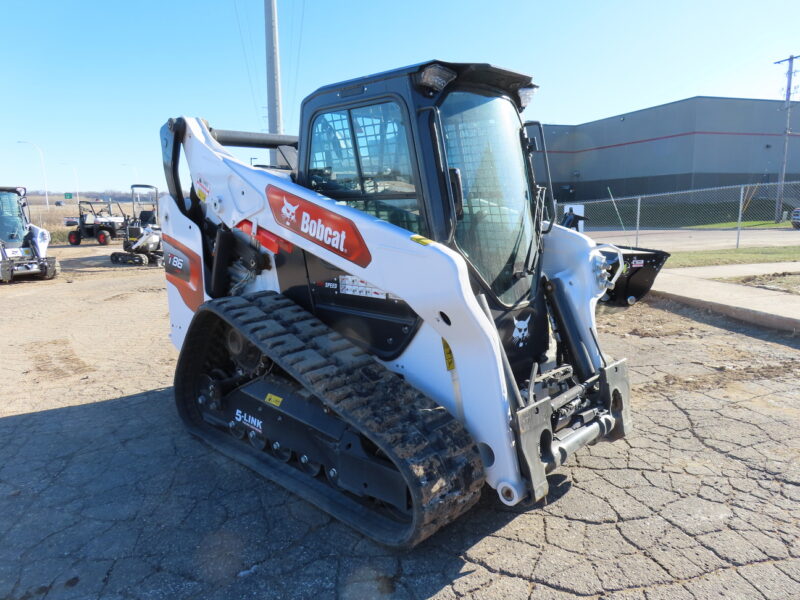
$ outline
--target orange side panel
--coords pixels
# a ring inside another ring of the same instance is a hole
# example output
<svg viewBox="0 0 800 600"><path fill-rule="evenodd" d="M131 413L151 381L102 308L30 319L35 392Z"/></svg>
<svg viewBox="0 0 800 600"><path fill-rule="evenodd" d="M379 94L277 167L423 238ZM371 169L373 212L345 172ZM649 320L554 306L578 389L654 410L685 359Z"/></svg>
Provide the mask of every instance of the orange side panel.
<svg viewBox="0 0 800 600"><path fill-rule="evenodd" d="M165 268L167 281L175 286L184 302L194 313L204 301L204 295L202 277L202 259L197 253L165 233L162 238L165 245Z"/></svg>

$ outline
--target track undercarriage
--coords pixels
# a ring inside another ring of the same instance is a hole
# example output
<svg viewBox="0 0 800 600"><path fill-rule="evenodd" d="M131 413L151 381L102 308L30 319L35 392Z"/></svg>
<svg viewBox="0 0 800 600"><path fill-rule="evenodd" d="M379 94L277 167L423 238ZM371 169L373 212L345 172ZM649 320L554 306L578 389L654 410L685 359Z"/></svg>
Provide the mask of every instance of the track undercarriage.
<svg viewBox="0 0 800 600"><path fill-rule="evenodd" d="M222 452L295 493L382 544L397 547L412 547L469 509L478 500L484 480L483 466L471 436L449 413L287 298L271 291L242 297L230 297L208 302L197 312L186 338L176 371L175 388L179 412L192 432Z"/></svg>
<svg viewBox="0 0 800 600"><path fill-rule="evenodd" d="M150 265L155 266L163 266L163 256L159 254L151 254L128 252L113 252L110 256L110 261L115 264L124 264L142 266Z"/></svg>

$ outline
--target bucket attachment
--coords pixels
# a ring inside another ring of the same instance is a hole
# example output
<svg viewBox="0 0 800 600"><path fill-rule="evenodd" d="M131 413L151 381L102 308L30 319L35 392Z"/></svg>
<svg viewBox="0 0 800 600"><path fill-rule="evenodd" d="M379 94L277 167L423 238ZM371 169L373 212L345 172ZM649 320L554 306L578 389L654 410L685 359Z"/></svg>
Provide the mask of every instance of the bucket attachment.
<svg viewBox="0 0 800 600"><path fill-rule="evenodd" d="M610 305L630 306L642 299L650 290L656 277L671 254L660 250L620 246L616 246L622 253L623 259L622 272L615 285L601 300ZM604 251L607 260L613 267L618 259L617 254Z"/></svg>

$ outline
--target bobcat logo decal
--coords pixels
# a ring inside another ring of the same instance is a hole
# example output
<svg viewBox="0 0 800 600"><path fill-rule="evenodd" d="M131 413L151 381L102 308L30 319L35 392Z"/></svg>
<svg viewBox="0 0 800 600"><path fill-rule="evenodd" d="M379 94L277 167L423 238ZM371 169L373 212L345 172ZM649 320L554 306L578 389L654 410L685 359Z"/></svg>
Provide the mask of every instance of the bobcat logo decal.
<svg viewBox="0 0 800 600"><path fill-rule="evenodd" d="M299 205L293 205L288 202L284 196L283 202L283 206L281 210L281 215L285 223L288 225L296 222L296 212Z"/></svg>
<svg viewBox="0 0 800 600"><path fill-rule="evenodd" d="M531 317L530 314L526 320L518 320L514 317L514 330L512 336L512 343L516 346L520 348L527 344L529 337L529 332L528 325Z"/></svg>
<svg viewBox="0 0 800 600"><path fill-rule="evenodd" d="M361 267L366 267L372 260L369 250L355 223L343 215L334 211L342 209L329 210L326 206L332 206L326 202L319 202L307 199L269 184L265 189L270 210L275 221L279 226Z"/></svg>

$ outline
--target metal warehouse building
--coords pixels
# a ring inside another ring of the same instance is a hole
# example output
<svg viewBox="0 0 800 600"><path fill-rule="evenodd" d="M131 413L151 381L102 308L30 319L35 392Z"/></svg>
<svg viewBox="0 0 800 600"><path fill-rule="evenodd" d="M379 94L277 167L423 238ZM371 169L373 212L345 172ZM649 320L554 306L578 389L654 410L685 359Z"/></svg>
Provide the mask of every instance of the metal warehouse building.
<svg viewBox="0 0 800 600"><path fill-rule="evenodd" d="M786 114L783 101L710 97L695 97L575 126L544 125L555 193L560 201L608 198L608 188L617 197L739 184L776 182L779 176L783 155ZM800 180L800 132L790 135L786 181ZM800 103L792 102L792 131L800 131Z"/></svg>

